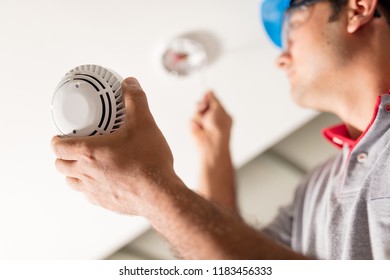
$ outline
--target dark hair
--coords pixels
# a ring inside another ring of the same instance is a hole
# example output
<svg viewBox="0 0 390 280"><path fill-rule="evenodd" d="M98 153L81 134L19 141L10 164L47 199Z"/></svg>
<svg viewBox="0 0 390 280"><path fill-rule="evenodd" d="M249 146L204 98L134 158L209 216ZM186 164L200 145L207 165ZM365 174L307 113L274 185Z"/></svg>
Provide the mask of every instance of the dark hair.
<svg viewBox="0 0 390 280"><path fill-rule="evenodd" d="M329 19L330 23L331 22L338 20L339 14L343 7L347 4L348 0L330 0L331 3L333 7L333 13ZM380 12L384 15L387 20L387 21L390 26L390 1L386 0L379 0L378 3L379 1L378 7Z"/></svg>
<svg viewBox="0 0 390 280"><path fill-rule="evenodd" d="M390 1L386 0L379 0L379 8L382 13L383 13L386 18L389 25L390 25Z"/></svg>

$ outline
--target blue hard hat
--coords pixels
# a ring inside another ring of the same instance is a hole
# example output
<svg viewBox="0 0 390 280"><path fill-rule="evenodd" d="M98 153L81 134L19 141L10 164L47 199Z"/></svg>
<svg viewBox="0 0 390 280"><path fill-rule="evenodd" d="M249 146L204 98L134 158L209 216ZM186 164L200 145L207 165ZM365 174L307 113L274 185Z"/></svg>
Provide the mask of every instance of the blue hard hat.
<svg viewBox="0 0 390 280"><path fill-rule="evenodd" d="M268 35L274 44L275 44L282 49L282 34L283 20L284 14L290 4L290 0L263 0L260 6L260 11L261 19L263 23L265 29Z"/></svg>

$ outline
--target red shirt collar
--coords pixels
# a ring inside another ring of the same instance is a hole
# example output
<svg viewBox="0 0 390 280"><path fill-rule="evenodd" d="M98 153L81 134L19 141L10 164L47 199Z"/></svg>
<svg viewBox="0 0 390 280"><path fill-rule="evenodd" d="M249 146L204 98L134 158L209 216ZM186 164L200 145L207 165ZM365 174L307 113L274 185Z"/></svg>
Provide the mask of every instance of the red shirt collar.
<svg viewBox="0 0 390 280"><path fill-rule="evenodd" d="M322 133L326 140L327 140L338 148L341 149L344 145L345 144L349 145L351 147L355 146L356 142L357 141L350 138L348 130L345 124L341 124L327 128L322 131Z"/></svg>
<svg viewBox="0 0 390 280"><path fill-rule="evenodd" d="M345 144L347 145L352 149L356 146L358 142L362 139L372 125L376 118L379 108L381 101L381 96L378 96L373 116L368 126L365 130L357 140L352 139L349 134L347 127L345 124L341 124L327 128L322 131L323 135L330 143L334 145L338 148L341 149ZM390 90L389 89L388 94L390 94Z"/></svg>

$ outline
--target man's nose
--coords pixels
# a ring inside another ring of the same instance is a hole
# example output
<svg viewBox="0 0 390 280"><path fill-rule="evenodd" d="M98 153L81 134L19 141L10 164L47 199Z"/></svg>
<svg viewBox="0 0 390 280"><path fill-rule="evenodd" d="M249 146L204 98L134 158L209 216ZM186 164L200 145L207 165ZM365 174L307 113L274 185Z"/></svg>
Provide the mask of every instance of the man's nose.
<svg viewBox="0 0 390 280"><path fill-rule="evenodd" d="M276 60L276 66L281 69L283 70L289 68L289 67L291 63L291 56L289 52L285 51L283 51Z"/></svg>

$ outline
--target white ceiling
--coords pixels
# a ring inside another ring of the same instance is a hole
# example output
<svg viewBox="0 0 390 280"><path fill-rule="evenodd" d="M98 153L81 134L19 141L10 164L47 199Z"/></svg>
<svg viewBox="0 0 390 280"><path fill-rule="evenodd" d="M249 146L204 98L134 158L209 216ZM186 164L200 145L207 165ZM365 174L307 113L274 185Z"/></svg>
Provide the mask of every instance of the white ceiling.
<svg viewBox="0 0 390 280"><path fill-rule="evenodd" d="M52 92L63 75L72 68L81 64L98 64L111 68L123 76L134 76L139 79L148 96L152 112L171 146L176 159L176 170L190 186L196 183L196 156L188 128L189 121L195 105L206 88L214 89L235 119L232 148L236 164L241 165L313 116L313 112L303 111L292 104L288 95L288 86L282 74L272 66L278 52L267 40L258 19L259 0L109 0L62 1L56 0L1 0L0 19L0 78L1 86L0 121L1 125L0 170L0 258L35 258L39 257L74 258L96 258L107 254L107 249L95 248L91 244L104 241L113 250L142 231L142 226L138 230L128 231L125 225L127 218L114 215L90 205L65 186L63 177L57 174L54 168L54 157L50 149L50 139L56 133L51 123L50 106ZM203 74L187 78L172 77L163 71L159 59L163 48L170 39L191 32L206 34L216 42L216 58ZM88 231L77 232L77 227L92 227L98 233L76 256L71 246L67 249L59 246L66 234L73 240ZM50 255L52 247L57 249L57 255ZM72 219L77 216L78 220L72 224Z"/></svg>

